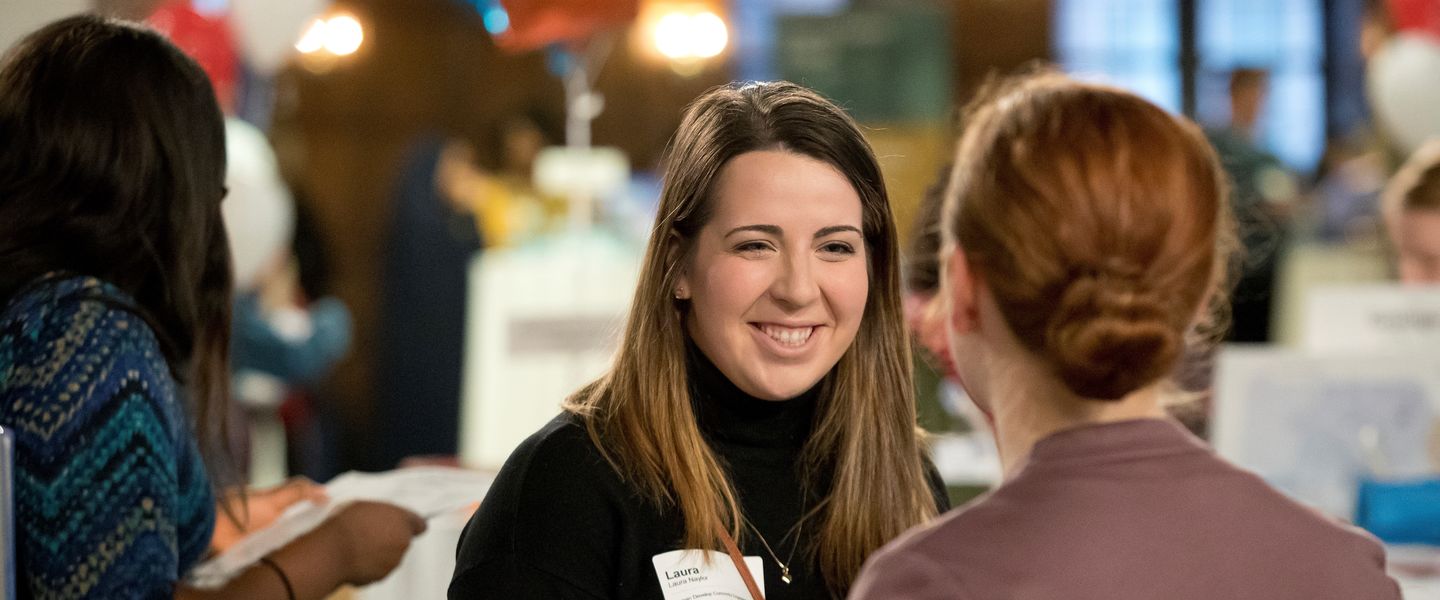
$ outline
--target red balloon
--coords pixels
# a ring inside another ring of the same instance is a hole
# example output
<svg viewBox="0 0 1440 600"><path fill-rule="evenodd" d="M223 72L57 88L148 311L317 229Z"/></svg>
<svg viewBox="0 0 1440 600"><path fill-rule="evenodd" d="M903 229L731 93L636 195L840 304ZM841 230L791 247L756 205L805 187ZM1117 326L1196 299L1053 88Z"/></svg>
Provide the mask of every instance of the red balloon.
<svg viewBox="0 0 1440 600"><path fill-rule="evenodd" d="M238 78L238 54L232 33L224 20L207 17L195 11L188 0L171 0L160 7L147 18L146 23L161 33L199 64L209 77L221 107L227 113L231 112L236 99L236 89Z"/></svg>
<svg viewBox="0 0 1440 600"><path fill-rule="evenodd" d="M1389 11L1394 25L1399 32L1416 31L1421 31L1440 38L1440 0L1388 0Z"/></svg>
<svg viewBox="0 0 1440 600"><path fill-rule="evenodd" d="M495 37L497 44L506 49L517 51L531 50L557 43L578 42L604 29L628 24L638 16L638 0L502 0L501 4L509 15L509 29Z"/></svg>

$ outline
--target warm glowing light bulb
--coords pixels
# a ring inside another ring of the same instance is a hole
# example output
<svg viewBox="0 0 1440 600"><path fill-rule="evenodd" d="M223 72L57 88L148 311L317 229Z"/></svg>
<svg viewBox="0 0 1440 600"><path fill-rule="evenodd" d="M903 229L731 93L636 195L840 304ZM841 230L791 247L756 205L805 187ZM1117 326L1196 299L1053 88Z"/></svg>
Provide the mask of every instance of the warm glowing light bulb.
<svg viewBox="0 0 1440 600"><path fill-rule="evenodd" d="M728 32L724 21L717 15L711 12L704 12L693 16L690 20L690 48L691 56L702 58L711 58L719 55L725 48L727 44Z"/></svg>
<svg viewBox="0 0 1440 600"><path fill-rule="evenodd" d="M317 18L306 28L305 32L295 46L298 51L304 54L310 54L320 51L324 46L326 31L326 21Z"/></svg>
<svg viewBox="0 0 1440 600"><path fill-rule="evenodd" d="M352 54L358 50L364 39L363 28L356 18L346 15L341 15L329 19L325 28L324 45L327 50L338 56L344 56Z"/></svg>
<svg viewBox="0 0 1440 600"><path fill-rule="evenodd" d="M680 13L670 13L661 18L656 25L654 34L656 46L660 53L668 58L677 59L688 57L690 53L690 42L688 38L690 34L690 16Z"/></svg>
<svg viewBox="0 0 1440 600"><path fill-rule="evenodd" d="M712 58L722 53L728 44L728 29L722 18L712 11L689 12L682 10L676 10L661 17L655 24L653 33L655 45L660 54L673 61L688 63L698 60Z"/></svg>

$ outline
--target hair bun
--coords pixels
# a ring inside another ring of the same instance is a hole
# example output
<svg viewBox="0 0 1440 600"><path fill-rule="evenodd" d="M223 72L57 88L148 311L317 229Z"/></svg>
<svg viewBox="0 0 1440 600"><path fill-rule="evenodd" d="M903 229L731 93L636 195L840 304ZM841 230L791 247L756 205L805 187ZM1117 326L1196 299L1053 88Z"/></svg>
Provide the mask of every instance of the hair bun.
<svg viewBox="0 0 1440 600"><path fill-rule="evenodd" d="M1179 356L1182 345L1182 333L1174 324L1165 304L1154 294L1143 288L1134 273L1112 271L1086 274L1072 280L1061 296L1060 300L1046 327L1044 351L1067 387L1082 397L1104 400L1117 400L1167 374Z"/></svg>

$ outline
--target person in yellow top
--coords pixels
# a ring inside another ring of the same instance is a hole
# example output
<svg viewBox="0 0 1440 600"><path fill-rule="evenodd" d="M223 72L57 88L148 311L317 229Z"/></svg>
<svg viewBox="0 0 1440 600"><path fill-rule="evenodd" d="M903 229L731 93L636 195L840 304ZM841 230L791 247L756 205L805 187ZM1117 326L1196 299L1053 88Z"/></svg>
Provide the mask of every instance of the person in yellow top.
<svg viewBox="0 0 1440 600"><path fill-rule="evenodd" d="M504 120L495 135L500 168L491 171L479 166L475 149L467 142L456 140L447 143L442 150L437 172L441 188L456 210L473 215L478 232L487 248L515 247L535 237L556 231L564 219L566 208L564 199L542 194L533 183L534 163L549 140L535 119L527 116L516 116Z"/></svg>

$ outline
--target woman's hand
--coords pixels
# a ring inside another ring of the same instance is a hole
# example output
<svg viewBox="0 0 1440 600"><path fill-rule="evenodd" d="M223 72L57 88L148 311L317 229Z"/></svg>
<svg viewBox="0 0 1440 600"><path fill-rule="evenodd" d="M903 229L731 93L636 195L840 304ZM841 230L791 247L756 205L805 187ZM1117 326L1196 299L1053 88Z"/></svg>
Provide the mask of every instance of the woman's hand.
<svg viewBox="0 0 1440 600"><path fill-rule="evenodd" d="M424 532L427 526L425 520L414 513L394 505L380 502L359 501L344 507L320 526L327 531L334 546L335 556L341 558L345 582L354 585L364 585L381 579L397 567L414 537Z"/></svg>
<svg viewBox="0 0 1440 600"><path fill-rule="evenodd" d="M409 546L412 538L425 530L425 521L410 511L387 503L358 501L343 506L320 526L268 556L273 567L262 565L253 566L218 590L199 590L182 584L177 586L175 598L187 600L219 600L284 597L285 590L276 569L283 573L296 599L326 598L342 585L364 585L383 578L397 567ZM309 487L291 482L268 492L288 500L298 490L305 493ZM305 481L311 487L320 487Z"/></svg>
<svg viewBox="0 0 1440 600"><path fill-rule="evenodd" d="M223 495L218 502L216 522L210 548L216 552L222 552L251 532L267 527L291 506L301 501L308 500L319 504L327 501L324 487L306 478L295 477L276 487L248 491L243 497L239 490L232 490ZM239 524L227 516L227 512L240 520Z"/></svg>

